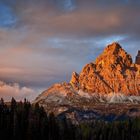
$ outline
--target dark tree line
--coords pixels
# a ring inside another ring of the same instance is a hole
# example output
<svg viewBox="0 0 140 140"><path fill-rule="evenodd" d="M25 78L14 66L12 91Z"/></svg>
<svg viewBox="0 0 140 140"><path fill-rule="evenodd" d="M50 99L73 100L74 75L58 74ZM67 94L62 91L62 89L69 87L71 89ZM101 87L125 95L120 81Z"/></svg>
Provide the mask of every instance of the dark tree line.
<svg viewBox="0 0 140 140"><path fill-rule="evenodd" d="M24 102L16 102L14 98L13 97L10 104L8 104L4 103L3 99L0 100L0 139L5 140L139 140L140 138L140 118L132 119L134 120L119 121L111 122L100 121L94 120L96 121L90 122L81 123L78 125L74 125L70 120L62 119L61 120L55 117L53 113L52 113L48 115L44 110L44 108L39 106L38 104L32 105L25 98Z"/></svg>

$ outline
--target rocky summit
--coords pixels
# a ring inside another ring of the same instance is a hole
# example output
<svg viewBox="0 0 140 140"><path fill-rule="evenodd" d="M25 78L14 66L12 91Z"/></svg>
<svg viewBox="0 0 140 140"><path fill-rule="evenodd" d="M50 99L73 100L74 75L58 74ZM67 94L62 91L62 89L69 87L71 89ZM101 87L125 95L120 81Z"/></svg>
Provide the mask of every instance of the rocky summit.
<svg viewBox="0 0 140 140"><path fill-rule="evenodd" d="M79 89L85 92L87 92L91 94L95 93L102 94L108 94L112 92L115 93L120 93L126 95L139 95L140 93L139 78L140 80L140 67L138 64L134 64L133 65L131 56L117 43L113 43L113 44L107 46L101 55L99 55L95 61L88 64L84 67L80 74L74 73L72 74L72 78L70 82L73 87L75 90L79 90Z"/></svg>
<svg viewBox="0 0 140 140"><path fill-rule="evenodd" d="M73 72L71 79L69 83L64 82L64 83L55 84L41 94L35 99L34 103L38 103L43 106L49 112L55 112L55 114L62 116L62 114L69 115L69 117L72 117L75 111L79 116L84 111L90 112L90 116L93 112L93 117L95 112L96 104L100 105L103 104L105 105L114 103L127 104L140 104L140 65L133 62L131 55L126 52L119 44L115 42L107 46L102 53L96 59L96 60L88 64L86 64L80 73ZM130 108L126 108L126 112L129 111ZM140 108L138 112L140 116ZM87 113L83 113L84 115Z"/></svg>

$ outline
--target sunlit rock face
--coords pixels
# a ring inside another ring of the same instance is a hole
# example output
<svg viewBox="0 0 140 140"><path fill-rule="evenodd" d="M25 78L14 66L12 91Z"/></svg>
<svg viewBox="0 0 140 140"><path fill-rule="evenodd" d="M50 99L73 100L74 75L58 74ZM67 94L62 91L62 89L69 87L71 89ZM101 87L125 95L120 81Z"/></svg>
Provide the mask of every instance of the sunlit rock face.
<svg viewBox="0 0 140 140"><path fill-rule="evenodd" d="M108 45L104 50L102 54L93 62L88 64L84 67L79 75L79 79L73 80L73 77L72 79L74 87L73 85L74 89L76 84L77 85L79 86L75 88L77 89L81 89L84 91L89 93L108 94L112 92L117 93L121 93L127 95L138 95L140 94L139 77L139 73L140 67L135 64L132 63L132 59L130 55L117 43L113 43L113 44Z"/></svg>
<svg viewBox="0 0 140 140"><path fill-rule="evenodd" d="M70 84L75 88L73 89L79 90L79 74L78 74L75 72L73 72L71 77Z"/></svg>

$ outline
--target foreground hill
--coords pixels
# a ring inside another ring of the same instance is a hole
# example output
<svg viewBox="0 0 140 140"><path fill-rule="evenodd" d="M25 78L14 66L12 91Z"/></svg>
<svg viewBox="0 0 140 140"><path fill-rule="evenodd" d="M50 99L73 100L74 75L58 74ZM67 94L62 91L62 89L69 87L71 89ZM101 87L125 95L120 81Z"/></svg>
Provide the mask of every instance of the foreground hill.
<svg viewBox="0 0 140 140"><path fill-rule="evenodd" d="M72 77L69 83L63 83L55 84L47 90L38 96L34 102L34 103L38 103L44 107L48 111L53 111L58 115L65 112L65 113L70 110L72 116L72 112L78 112L79 115L82 111L89 110L93 112L93 107L94 108L96 104L102 104L106 107L106 104L117 103L127 103L124 105L131 104L140 104L140 65L133 63L131 56L117 43L113 43L106 47L101 55L99 55L95 61L88 64L83 68L80 74L73 72ZM133 108L131 105L125 113L129 112L129 109ZM96 114L89 112L92 116ZM137 112L139 112L139 108L138 106ZM128 116L130 115L125 115Z"/></svg>

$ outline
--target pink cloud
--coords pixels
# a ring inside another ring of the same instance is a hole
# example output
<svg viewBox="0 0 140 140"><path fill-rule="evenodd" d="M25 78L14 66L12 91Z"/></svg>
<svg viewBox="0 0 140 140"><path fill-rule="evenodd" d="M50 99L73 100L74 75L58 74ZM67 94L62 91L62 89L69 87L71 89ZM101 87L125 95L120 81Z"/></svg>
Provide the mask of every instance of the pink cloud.
<svg viewBox="0 0 140 140"><path fill-rule="evenodd" d="M23 100L25 98L31 100L29 99L33 100L34 99L36 94L35 90L32 89L24 86L25 87L19 87L21 86L17 83L10 83L8 84L2 81L0 81L0 97L7 101L11 100L12 96L13 97L17 100Z"/></svg>

